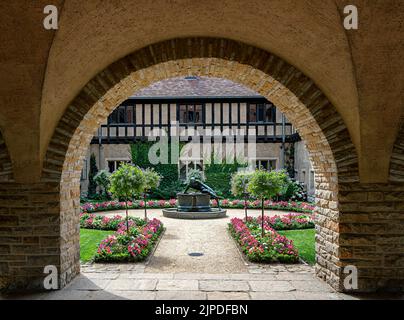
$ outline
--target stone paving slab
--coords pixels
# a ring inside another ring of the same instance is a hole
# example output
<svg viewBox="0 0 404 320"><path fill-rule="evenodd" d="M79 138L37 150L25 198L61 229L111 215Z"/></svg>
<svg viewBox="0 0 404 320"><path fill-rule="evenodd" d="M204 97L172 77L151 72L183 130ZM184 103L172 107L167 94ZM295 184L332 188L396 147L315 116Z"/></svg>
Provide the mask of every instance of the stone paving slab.
<svg viewBox="0 0 404 320"><path fill-rule="evenodd" d="M200 280L199 282L199 286L200 290L205 291L221 291L234 292L243 291L248 292L250 289L247 281L237 280Z"/></svg>
<svg viewBox="0 0 404 320"><path fill-rule="evenodd" d="M198 280L192 280L188 279L190 280L159 280L157 286L156 290L161 291L178 291L176 290L185 291L198 291L199 287L199 285Z"/></svg>
<svg viewBox="0 0 404 320"><path fill-rule="evenodd" d="M187 279L206 280L213 280L217 279L224 280L228 279L229 281L231 278L231 274L218 274L200 273L178 273L174 274L174 279L182 279L186 280Z"/></svg>
<svg viewBox="0 0 404 320"><path fill-rule="evenodd" d="M106 278L108 279L92 278L88 278L82 275L80 275L69 285L65 288L66 291L73 290L78 290L93 291L104 290L111 281L111 279Z"/></svg>
<svg viewBox="0 0 404 320"><path fill-rule="evenodd" d="M296 300L296 298L292 292L250 292L250 299L253 300Z"/></svg>
<svg viewBox="0 0 404 320"><path fill-rule="evenodd" d="M334 290L326 284L322 282L319 280L314 279L309 281L305 280L294 280L290 281L291 285L297 289L298 290L304 292L323 292L325 293L330 292L334 292Z"/></svg>
<svg viewBox="0 0 404 320"><path fill-rule="evenodd" d="M249 281L249 284L251 288L251 291L268 292L285 292L294 291L297 289L288 281L269 280L265 280L263 281Z"/></svg>
<svg viewBox="0 0 404 320"><path fill-rule="evenodd" d="M158 291L156 294L156 300L206 300L208 295L204 292L198 291L177 291L174 290L170 291Z"/></svg>
<svg viewBox="0 0 404 320"><path fill-rule="evenodd" d="M91 299L98 300L155 300L156 298L157 292L155 291L145 291L147 290L139 291L128 291L118 290L116 291L102 291L94 292L92 296L91 295Z"/></svg>
<svg viewBox="0 0 404 320"><path fill-rule="evenodd" d="M123 291L152 291L156 289L156 287L158 280L154 279L125 279L119 278L115 280L110 282L106 289L112 291L118 291L116 290Z"/></svg>
<svg viewBox="0 0 404 320"><path fill-rule="evenodd" d="M207 292L207 299L210 300L249 300L251 299L249 294L246 292Z"/></svg>
<svg viewBox="0 0 404 320"><path fill-rule="evenodd" d="M123 272L119 274L119 279L172 279L174 278L174 274L170 273L145 273Z"/></svg>

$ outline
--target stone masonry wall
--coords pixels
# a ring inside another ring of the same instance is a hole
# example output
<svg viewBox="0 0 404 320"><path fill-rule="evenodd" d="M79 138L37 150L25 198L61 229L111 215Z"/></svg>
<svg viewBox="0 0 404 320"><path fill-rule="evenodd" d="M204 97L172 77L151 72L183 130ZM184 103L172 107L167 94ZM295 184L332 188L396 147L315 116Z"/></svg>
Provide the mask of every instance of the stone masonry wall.
<svg viewBox="0 0 404 320"><path fill-rule="evenodd" d="M340 191L340 207L339 242L340 246L339 251L341 266L352 265L358 267L359 291L372 291L376 290L403 291L404 287L404 183L375 184L341 183L339 187Z"/></svg>
<svg viewBox="0 0 404 320"><path fill-rule="evenodd" d="M60 233L61 226L60 213L60 196L58 183L43 183L24 185L13 183L0 183L0 289L43 289L44 267L48 265L54 265L60 270L61 251L60 244L61 240Z"/></svg>

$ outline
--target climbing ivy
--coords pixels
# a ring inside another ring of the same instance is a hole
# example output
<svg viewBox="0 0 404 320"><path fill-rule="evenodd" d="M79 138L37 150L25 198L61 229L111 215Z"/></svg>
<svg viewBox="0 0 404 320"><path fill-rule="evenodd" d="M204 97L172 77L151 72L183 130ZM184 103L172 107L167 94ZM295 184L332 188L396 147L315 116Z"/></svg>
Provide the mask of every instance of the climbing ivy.
<svg viewBox="0 0 404 320"><path fill-rule="evenodd" d="M138 142L131 144L131 150L132 162L136 165L144 169L148 168L152 168L163 177L162 178L158 190L154 191L151 197L156 198L167 199L175 197L177 192L184 190L184 184L179 179L178 168L178 164L160 164L154 165L150 163L148 156L149 150L155 142ZM204 171L206 180L205 183L214 189L219 195L227 198L232 197L231 190L231 176L241 167L245 167L245 165L236 162L232 164L219 163L215 163L213 154L210 163L205 165L205 169ZM171 146L169 146L169 159L171 159ZM184 143L180 143L180 149L186 144Z"/></svg>
<svg viewBox="0 0 404 320"><path fill-rule="evenodd" d="M151 164L148 157L150 147L156 142L138 142L131 144L131 152L132 162L136 165L144 169L153 168L162 178L158 189L153 191L151 195L152 198L159 198L164 199L175 198L177 192L180 192L183 188L183 184L179 181L178 170L178 164ZM171 159L171 149L169 146L169 159Z"/></svg>

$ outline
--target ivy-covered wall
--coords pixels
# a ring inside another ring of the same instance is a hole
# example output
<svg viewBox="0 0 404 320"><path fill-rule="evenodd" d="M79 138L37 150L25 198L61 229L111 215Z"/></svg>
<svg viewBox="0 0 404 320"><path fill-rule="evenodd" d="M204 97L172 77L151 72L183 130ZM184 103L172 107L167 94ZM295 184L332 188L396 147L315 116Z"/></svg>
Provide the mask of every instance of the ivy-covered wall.
<svg viewBox="0 0 404 320"><path fill-rule="evenodd" d="M240 166L241 165L236 163L232 164L218 164L212 163L205 166L205 171L206 184L213 188L218 194L220 196L227 198L232 197L231 190L231 178L233 174L237 171Z"/></svg>
<svg viewBox="0 0 404 320"><path fill-rule="evenodd" d="M149 149L155 142L138 142L131 145L131 154L133 163L142 168L152 168L162 176L159 189L151 195L154 198L158 198L167 199L175 197L177 192L182 191L185 186L179 179L178 168L178 164L159 164L155 165L151 164L148 158ZM219 195L227 198L231 196L231 188L230 183L232 174L242 165L236 163L232 164L215 164L212 157L211 164L206 164L204 173L205 173L206 182L205 183L214 189ZM169 145L169 159L171 159L171 148ZM180 148L184 145L181 143Z"/></svg>
<svg viewBox="0 0 404 320"><path fill-rule="evenodd" d="M152 195L151 194L152 198L170 199L175 197L177 192L182 190L183 186L179 180L178 171L178 164L151 164L148 158L149 148L156 142L138 142L131 145L131 152L132 162L138 166L144 169L148 168L152 168L162 176L162 178L158 190L154 191ZM171 150L169 147L169 160L171 157Z"/></svg>

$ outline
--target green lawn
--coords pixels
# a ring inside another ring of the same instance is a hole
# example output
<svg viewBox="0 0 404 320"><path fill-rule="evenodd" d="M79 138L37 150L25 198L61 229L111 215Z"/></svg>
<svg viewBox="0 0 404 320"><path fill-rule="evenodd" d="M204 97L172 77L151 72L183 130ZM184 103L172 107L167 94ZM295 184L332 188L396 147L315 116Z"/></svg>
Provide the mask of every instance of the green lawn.
<svg viewBox="0 0 404 320"><path fill-rule="evenodd" d="M114 231L93 230L81 228L80 231L80 260L83 262L87 262L93 259L96 253L99 243L110 234L114 233Z"/></svg>
<svg viewBox="0 0 404 320"><path fill-rule="evenodd" d="M294 245L298 250L300 258L306 262L311 265L315 264L315 229L306 229L302 230L296 230L278 231L278 233L287 237L288 239L293 240Z"/></svg>

